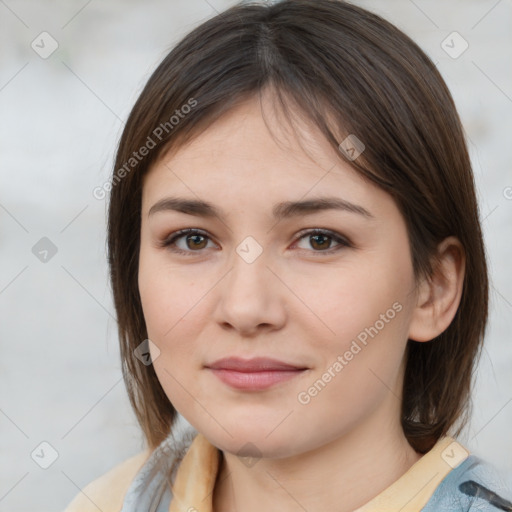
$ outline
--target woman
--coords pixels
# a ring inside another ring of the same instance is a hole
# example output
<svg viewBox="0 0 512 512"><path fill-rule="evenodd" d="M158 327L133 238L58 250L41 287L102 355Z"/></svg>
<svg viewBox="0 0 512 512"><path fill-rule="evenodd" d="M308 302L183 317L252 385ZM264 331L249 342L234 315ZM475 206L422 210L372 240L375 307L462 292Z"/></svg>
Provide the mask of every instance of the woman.
<svg viewBox="0 0 512 512"><path fill-rule="evenodd" d="M512 510L510 494L489 467L456 440L467 420L472 372L481 349L488 311L488 276L472 172L461 126L451 95L433 63L409 38L385 20L359 7L335 0L290 0L271 5L238 5L222 13L193 30L167 56L149 80L131 112L120 141L112 181L109 214L109 260L122 351L123 371L130 398L149 448L91 484L66 510L178 511L305 510L369 511Z"/></svg>

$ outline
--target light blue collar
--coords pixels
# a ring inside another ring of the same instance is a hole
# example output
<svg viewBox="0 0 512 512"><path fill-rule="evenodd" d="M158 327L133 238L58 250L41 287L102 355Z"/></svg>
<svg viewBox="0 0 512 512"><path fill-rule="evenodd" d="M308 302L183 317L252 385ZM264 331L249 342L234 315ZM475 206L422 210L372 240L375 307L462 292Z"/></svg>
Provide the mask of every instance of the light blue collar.
<svg viewBox="0 0 512 512"><path fill-rule="evenodd" d="M168 512L172 497L171 486L174 481L178 467L190 445L198 432L179 415L172 428L172 432L154 451L135 477L130 486L125 496L121 512Z"/></svg>

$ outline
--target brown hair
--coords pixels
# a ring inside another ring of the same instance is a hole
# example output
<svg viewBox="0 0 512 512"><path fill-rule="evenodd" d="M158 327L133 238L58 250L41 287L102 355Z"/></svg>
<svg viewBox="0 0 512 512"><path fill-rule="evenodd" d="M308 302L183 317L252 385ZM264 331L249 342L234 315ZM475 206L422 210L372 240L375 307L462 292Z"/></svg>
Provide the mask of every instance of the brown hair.
<svg viewBox="0 0 512 512"><path fill-rule="evenodd" d="M461 241L466 254L466 269L461 302L452 324L430 343L408 341L403 389L402 426L411 447L424 454L444 434L458 435L468 421L472 378L485 333L488 310L488 276L473 175L461 124L451 94L434 64L410 38L384 19L359 7L337 0L287 0L271 5L239 4L204 22L179 42L152 74L130 114L119 143L111 186L108 223L109 263L120 338L123 373L129 397L150 448L155 448L169 433L177 413L162 389L152 365L146 366L134 357L134 350L147 336L138 288L138 261L140 238L142 177L164 151L193 137L236 104L270 87L285 111L300 112L319 129L344 161L391 195L406 220L415 278L431 276L438 242L453 234ZM347 134L355 134L366 146L363 154L353 161L337 148Z"/></svg>

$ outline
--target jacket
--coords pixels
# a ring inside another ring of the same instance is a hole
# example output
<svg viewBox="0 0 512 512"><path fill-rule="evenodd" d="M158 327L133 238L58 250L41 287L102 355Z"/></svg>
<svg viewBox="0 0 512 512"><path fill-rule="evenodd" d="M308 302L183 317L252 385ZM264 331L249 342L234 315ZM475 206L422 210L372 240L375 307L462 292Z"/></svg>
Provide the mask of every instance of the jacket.
<svg viewBox="0 0 512 512"><path fill-rule="evenodd" d="M178 436L172 434L153 452L146 450L128 459L85 487L68 506L64 512L137 512L212 512L212 493L221 456L221 452L202 435L192 428ZM437 444L394 483L355 512L452 512L483 511L487 512L512 511L512 485L504 483L502 477L488 464L468 452L466 448L454 439L447 436L439 440Z"/></svg>

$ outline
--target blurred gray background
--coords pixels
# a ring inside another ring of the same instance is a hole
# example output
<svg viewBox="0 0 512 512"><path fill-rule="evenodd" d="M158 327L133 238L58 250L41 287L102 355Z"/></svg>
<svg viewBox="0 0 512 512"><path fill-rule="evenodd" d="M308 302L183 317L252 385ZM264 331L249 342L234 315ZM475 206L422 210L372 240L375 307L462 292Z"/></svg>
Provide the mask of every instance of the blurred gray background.
<svg viewBox="0 0 512 512"><path fill-rule="evenodd" d="M142 438L131 410L121 377L115 318L108 281L105 251L106 200L97 200L91 192L109 178L115 147L126 117L148 76L173 45L193 27L237 2L223 0L75 1L0 0L0 355L0 512L62 510L83 486L143 448ZM490 322L486 347L480 364L471 426L461 440L472 450L512 476L512 267L512 179L511 166L512 146L512 2L508 0L375 0L352 2L381 14L411 36L434 60L453 93L466 130L476 178L492 278Z"/></svg>

